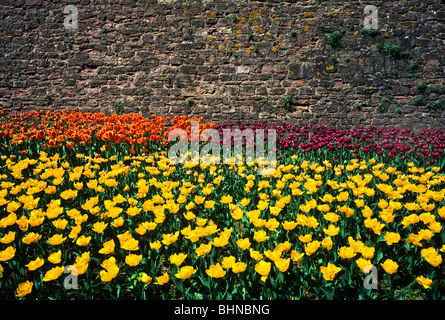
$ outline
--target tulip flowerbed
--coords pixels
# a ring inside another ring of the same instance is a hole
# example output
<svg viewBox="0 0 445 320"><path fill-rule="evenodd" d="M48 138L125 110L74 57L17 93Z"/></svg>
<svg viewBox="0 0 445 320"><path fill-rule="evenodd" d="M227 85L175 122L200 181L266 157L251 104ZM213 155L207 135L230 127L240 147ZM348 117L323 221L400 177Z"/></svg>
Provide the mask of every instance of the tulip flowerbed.
<svg viewBox="0 0 445 320"><path fill-rule="evenodd" d="M445 177L443 170L445 135L443 131L386 130L373 127L341 130L305 127L299 128L284 124L277 126L277 166L271 175L257 175L260 163L205 164L171 164L167 156L169 146L168 133L177 127L189 132L192 120L201 121L200 129L248 128L258 129L273 128L267 124L255 123L215 124L185 117L165 118L153 116L149 120L139 115L107 116L99 114L32 112L18 115L1 114L0 122L0 298L5 299L306 299L441 299L445 297L445 285L443 255L445 251Z"/></svg>

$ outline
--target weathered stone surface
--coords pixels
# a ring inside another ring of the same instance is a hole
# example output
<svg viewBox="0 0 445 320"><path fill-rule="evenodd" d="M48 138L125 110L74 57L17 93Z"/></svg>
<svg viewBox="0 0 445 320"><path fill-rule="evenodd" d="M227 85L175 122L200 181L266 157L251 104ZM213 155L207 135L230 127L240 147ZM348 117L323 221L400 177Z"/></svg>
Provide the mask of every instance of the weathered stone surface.
<svg viewBox="0 0 445 320"><path fill-rule="evenodd" d="M59 110L65 107L94 112L112 113L114 101L121 101L124 112L140 112L145 115L156 114L167 116L186 114L203 116L206 120L221 121L244 119L278 122L285 120L301 125L311 123L315 125L391 125L417 128L442 128L445 123L445 109L434 110L414 104L415 97L423 96L426 104L445 99L445 55L443 25L445 11L440 1L417 1L414 6L401 1L373 1L378 11L380 35L369 35L363 32L363 8L370 3L363 0L341 1L306 0L285 2L265 1L162 0L141 2L133 0L96 1L84 0L70 1L8 0L0 3L0 108L7 108L14 112L40 108ZM65 30L63 7L73 3L78 9L78 29ZM385 50L385 43L396 44L404 55L390 56ZM337 47L326 36L335 31L341 35ZM293 104L289 110L282 104L286 97L293 95ZM427 90L421 94L415 85L427 85ZM194 104L187 104L186 99L193 99ZM46 97L49 93L54 94L53 100Z"/></svg>
<svg viewBox="0 0 445 320"><path fill-rule="evenodd" d="M28 6L33 6L40 5L42 4L42 0L25 0L25 5ZM15 2L14 0L13 2Z"/></svg>
<svg viewBox="0 0 445 320"><path fill-rule="evenodd" d="M288 71L289 71L288 75L289 79L309 79L313 77L313 63L307 62L303 62L301 63L290 63L288 66Z"/></svg>

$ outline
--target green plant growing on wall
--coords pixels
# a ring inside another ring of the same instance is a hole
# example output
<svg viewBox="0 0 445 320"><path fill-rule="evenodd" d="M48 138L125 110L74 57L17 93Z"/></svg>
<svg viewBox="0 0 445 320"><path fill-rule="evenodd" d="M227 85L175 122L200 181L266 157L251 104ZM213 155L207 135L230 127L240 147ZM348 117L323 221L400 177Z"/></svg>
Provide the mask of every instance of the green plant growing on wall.
<svg viewBox="0 0 445 320"><path fill-rule="evenodd" d="M426 104L424 98L420 96L418 98L417 96L414 100L414 105L419 106L424 106Z"/></svg>
<svg viewBox="0 0 445 320"><path fill-rule="evenodd" d="M388 57L392 58L396 58L400 57L400 47L387 41L384 43L383 50Z"/></svg>
<svg viewBox="0 0 445 320"><path fill-rule="evenodd" d="M171 85L172 83L172 78L168 75L167 75L164 80L167 85Z"/></svg>
<svg viewBox="0 0 445 320"><path fill-rule="evenodd" d="M169 86L171 86L174 82L176 80L176 76L173 76L173 77L169 75L168 75L164 78L164 82Z"/></svg>
<svg viewBox="0 0 445 320"><path fill-rule="evenodd" d="M226 111L230 111L232 109L232 105L230 104L226 105L228 106L223 107Z"/></svg>
<svg viewBox="0 0 445 320"><path fill-rule="evenodd" d="M392 99L392 101L396 106L395 111L394 109L394 114L402 114L402 111L401 106L402 106L400 102L394 99Z"/></svg>
<svg viewBox="0 0 445 320"><path fill-rule="evenodd" d="M187 107L192 107L195 103L195 101L191 98L190 98L186 100L186 103Z"/></svg>
<svg viewBox="0 0 445 320"><path fill-rule="evenodd" d="M438 99L440 100L436 100L427 104L427 108L429 108L431 110L436 110L445 109L445 99Z"/></svg>
<svg viewBox="0 0 445 320"><path fill-rule="evenodd" d="M409 59L407 58L411 57L411 52L407 51L403 51L401 52L400 53L400 57L403 59Z"/></svg>
<svg viewBox="0 0 445 320"><path fill-rule="evenodd" d="M120 113L123 109L123 107L120 101L119 100L114 103L114 108L116 112L116 113Z"/></svg>
<svg viewBox="0 0 445 320"><path fill-rule="evenodd" d="M389 104L390 102L388 98L384 97L380 99L378 103L378 107L380 112L386 112L388 110Z"/></svg>
<svg viewBox="0 0 445 320"><path fill-rule="evenodd" d="M365 86L363 86L362 89L363 93L369 95L370 93L370 89L372 88Z"/></svg>
<svg viewBox="0 0 445 320"><path fill-rule="evenodd" d="M387 40L384 44L380 43L377 43L376 46L377 50L382 51L386 54L385 55L391 58L398 59L406 59L410 57L411 53L408 51L401 51L400 47L388 41Z"/></svg>
<svg viewBox="0 0 445 320"><path fill-rule="evenodd" d="M393 87L390 83L386 82L383 83L383 88L386 89L392 89Z"/></svg>
<svg viewBox="0 0 445 320"><path fill-rule="evenodd" d="M420 63L418 59L416 59L415 62L411 63L408 67L408 72L410 73L414 73L418 71L418 68Z"/></svg>
<svg viewBox="0 0 445 320"><path fill-rule="evenodd" d="M295 104L294 99L292 94L290 94L286 96L282 102L282 106L288 111L290 111L292 110L292 106Z"/></svg>
<svg viewBox="0 0 445 320"><path fill-rule="evenodd" d="M233 14L229 16L228 19L234 22L238 19L237 15Z"/></svg>
<svg viewBox="0 0 445 320"><path fill-rule="evenodd" d="M425 94L427 89L427 85L424 83L419 83L421 84L417 84L416 87L416 89L420 92L418 93Z"/></svg>
<svg viewBox="0 0 445 320"><path fill-rule="evenodd" d="M376 29L364 29L360 30L360 32L362 35L367 35L375 37L376 36L380 34L380 30Z"/></svg>
<svg viewBox="0 0 445 320"><path fill-rule="evenodd" d="M344 30L342 30L343 32L335 31L331 33L329 33L326 37L328 43L333 49L340 48L341 46L341 40L343 36L344 33Z"/></svg>
<svg viewBox="0 0 445 320"><path fill-rule="evenodd" d="M271 103L269 102L267 98L263 98L261 101L261 104L265 105L266 106L267 106L269 112L274 112L275 110L275 109Z"/></svg>

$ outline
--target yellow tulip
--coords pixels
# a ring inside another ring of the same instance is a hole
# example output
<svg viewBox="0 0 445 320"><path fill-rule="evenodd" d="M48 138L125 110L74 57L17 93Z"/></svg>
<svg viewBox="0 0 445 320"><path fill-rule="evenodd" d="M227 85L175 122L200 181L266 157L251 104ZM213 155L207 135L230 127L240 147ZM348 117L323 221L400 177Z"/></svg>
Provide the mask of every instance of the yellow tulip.
<svg viewBox="0 0 445 320"><path fill-rule="evenodd" d="M148 285L150 282L151 284L152 278L145 273L141 273L143 274L138 278L138 281L142 281L145 285Z"/></svg>
<svg viewBox="0 0 445 320"><path fill-rule="evenodd" d="M173 234L162 234L163 239L162 242L165 245L169 245L177 241L179 235L179 231L177 231Z"/></svg>
<svg viewBox="0 0 445 320"><path fill-rule="evenodd" d="M297 225L298 224L294 221L284 221L283 223L282 221L283 229L287 230L291 230L295 229L295 228Z"/></svg>
<svg viewBox="0 0 445 320"><path fill-rule="evenodd" d="M266 235L268 234L263 230L259 230L254 232L254 239L258 242L262 242L268 239L270 237Z"/></svg>
<svg viewBox="0 0 445 320"><path fill-rule="evenodd" d="M57 264L61 262L61 250L57 250L59 251L53 253L48 256L48 261L49 261L54 264Z"/></svg>
<svg viewBox="0 0 445 320"><path fill-rule="evenodd" d="M361 271L365 272L365 270L368 270L369 272L368 266L372 266L372 264L369 260L362 258L358 258L356 261L356 263L359 267Z"/></svg>
<svg viewBox="0 0 445 320"><path fill-rule="evenodd" d="M106 227L107 227L108 223L101 222L97 222L93 224L92 232L93 231L97 233L102 233Z"/></svg>
<svg viewBox="0 0 445 320"><path fill-rule="evenodd" d="M298 238L301 242L306 243L308 243L312 241L312 234L305 234L307 235L302 236L304 235L300 235Z"/></svg>
<svg viewBox="0 0 445 320"><path fill-rule="evenodd" d="M291 249L292 245L290 242L286 241L284 242L282 242L278 244L275 248L275 250L278 250L283 252L287 252Z"/></svg>
<svg viewBox="0 0 445 320"><path fill-rule="evenodd" d="M176 264L174 265L180 266L186 258L187 256L187 254L182 253L176 254L171 255L169 259L171 264Z"/></svg>
<svg viewBox="0 0 445 320"><path fill-rule="evenodd" d="M425 277L423 276L418 276L416 279L417 281L423 288L428 289L430 288L433 282L433 280Z"/></svg>
<svg viewBox="0 0 445 320"><path fill-rule="evenodd" d="M320 241L316 240L305 245L305 252L307 256L311 255L317 251L321 244Z"/></svg>
<svg viewBox="0 0 445 320"><path fill-rule="evenodd" d="M104 254L109 254L114 252L115 247L115 243L113 239L108 241L104 243L103 242L103 246L99 251L99 253Z"/></svg>
<svg viewBox="0 0 445 320"><path fill-rule="evenodd" d="M82 235L76 240L76 244L80 246L87 246L90 242L92 237L90 236L87 237L83 235Z"/></svg>
<svg viewBox="0 0 445 320"><path fill-rule="evenodd" d="M344 246L339 249L338 254L341 258L345 259L349 259L355 256L356 256L356 254L354 250L354 248L350 247L346 247Z"/></svg>
<svg viewBox="0 0 445 320"><path fill-rule="evenodd" d="M397 270L399 266L396 262L390 259L386 259L383 264L382 262L381 265L385 271L389 274L393 274L393 273L397 272Z"/></svg>
<svg viewBox="0 0 445 320"><path fill-rule="evenodd" d="M205 271L207 275L213 278L219 278L223 277L226 273L226 270L225 272L219 262L218 264L212 265L207 269Z"/></svg>
<svg viewBox="0 0 445 320"><path fill-rule="evenodd" d="M135 216L139 214L141 210L140 208L134 206L130 206L126 211L127 214L131 216Z"/></svg>
<svg viewBox="0 0 445 320"><path fill-rule="evenodd" d="M119 272L119 268L115 265L106 270L101 270L100 273L100 277L102 282L108 282L112 280L116 277Z"/></svg>
<svg viewBox="0 0 445 320"><path fill-rule="evenodd" d="M229 238L225 237L215 237L212 242L213 246L218 247L222 247L226 246L229 242Z"/></svg>
<svg viewBox="0 0 445 320"><path fill-rule="evenodd" d="M10 246L8 247L2 251L0 251L0 261L7 261L11 259L15 256L16 250L14 247Z"/></svg>
<svg viewBox="0 0 445 320"><path fill-rule="evenodd" d="M335 279L336 274L342 270L342 268L338 267L331 263L328 263L328 266L321 266L320 269L321 273L322 271L323 278L327 281L333 281L334 277Z"/></svg>
<svg viewBox="0 0 445 320"><path fill-rule="evenodd" d="M333 243L332 239L329 237L327 237L323 239L321 244L325 249L330 250L332 249Z"/></svg>
<svg viewBox="0 0 445 320"><path fill-rule="evenodd" d="M8 244L13 241L15 240L15 232L11 231L9 232L0 239L0 242L4 244Z"/></svg>
<svg viewBox="0 0 445 320"><path fill-rule="evenodd" d="M231 217L235 220L239 220L243 217L244 213L241 209L238 208L238 210L232 211L230 211L230 213Z"/></svg>
<svg viewBox="0 0 445 320"><path fill-rule="evenodd" d="M23 297L31 293L33 285L33 282L31 282L27 280L27 281L20 283L16 290L16 293L17 291L16 297Z"/></svg>
<svg viewBox="0 0 445 320"><path fill-rule="evenodd" d="M166 284L169 280L170 278L168 274L169 273L164 273L162 276L158 277L156 277L156 281L155 284L162 285Z"/></svg>
<svg viewBox="0 0 445 320"><path fill-rule="evenodd" d="M438 253L434 247L430 247L426 249L422 249L421 252L422 257L424 257L426 261L434 267L438 267L442 262L442 258L440 254Z"/></svg>
<svg viewBox="0 0 445 320"><path fill-rule="evenodd" d="M41 239L42 236L37 233L31 232L26 235L26 236L22 238L22 242L29 245L30 244L36 242Z"/></svg>
<svg viewBox="0 0 445 320"><path fill-rule="evenodd" d="M238 274L244 272L246 270L247 264L243 262L238 262L232 265L232 271L236 274Z"/></svg>
<svg viewBox="0 0 445 320"><path fill-rule="evenodd" d="M270 272L271 268L271 263L263 260L262 260L255 264L255 271L261 275L261 279L264 283L265 282Z"/></svg>
<svg viewBox="0 0 445 320"><path fill-rule="evenodd" d="M211 200L207 200L209 201L205 201L204 205L206 209L207 208L208 209L212 209L214 207L215 203L215 201Z"/></svg>
<svg viewBox="0 0 445 320"><path fill-rule="evenodd" d="M348 242L351 248L353 248L354 252L357 253L361 253L362 250L364 246L364 243L362 241L358 240L357 241L355 240L350 236L348 238Z"/></svg>
<svg viewBox="0 0 445 320"><path fill-rule="evenodd" d="M258 251L257 251L250 249L250 255L252 259L253 257L253 259L258 261L263 259L263 255Z"/></svg>
<svg viewBox="0 0 445 320"><path fill-rule="evenodd" d="M290 258L286 259L280 258L281 259L274 260L275 265L281 273L282 272L286 272L289 267L290 262Z"/></svg>
<svg viewBox="0 0 445 320"><path fill-rule="evenodd" d="M44 277L43 280L43 281L47 282L48 281L52 281L58 279L62 274L64 270L64 267L60 266L62 267L55 267L46 272Z"/></svg>
<svg viewBox="0 0 445 320"><path fill-rule="evenodd" d="M38 258L32 261L31 261L26 265L24 266L28 267L29 271L33 271L39 268L44 264L44 260L42 258L38 257Z"/></svg>
<svg viewBox="0 0 445 320"><path fill-rule="evenodd" d="M195 249L196 255L199 257L203 255L205 255L209 253L211 249L212 245L212 242L210 242L207 244L202 243L199 247Z"/></svg>
<svg viewBox="0 0 445 320"><path fill-rule="evenodd" d="M220 202L224 204L228 204L232 203L233 197L229 195L225 195L221 197Z"/></svg>
<svg viewBox="0 0 445 320"><path fill-rule="evenodd" d="M194 200L196 204L200 205L200 204L204 203L205 197L199 196L200 195L195 195L195 196Z"/></svg>
<svg viewBox="0 0 445 320"><path fill-rule="evenodd" d="M149 245L152 250L156 250L160 249L162 245L160 241L156 241L154 242L150 242Z"/></svg>
<svg viewBox="0 0 445 320"><path fill-rule="evenodd" d="M183 266L179 271L179 272L175 274L176 278L185 280L186 279L190 278L193 274L197 272L192 266Z"/></svg>
<svg viewBox="0 0 445 320"><path fill-rule="evenodd" d="M64 236L61 234L55 234L46 241L52 245L58 245L62 243L62 242L66 240L66 237L62 237Z"/></svg>
<svg viewBox="0 0 445 320"><path fill-rule="evenodd" d="M130 266L137 266L140 262L142 259L142 255L128 254L125 259L125 263Z"/></svg>
<svg viewBox="0 0 445 320"><path fill-rule="evenodd" d="M336 227L332 224L330 224L327 229L325 228L323 228L323 232L329 236L333 236L337 235L340 229L340 227Z"/></svg>
<svg viewBox="0 0 445 320"><path fill-rule="evenodd" d="M222 267L226 269L230 269L235 264L236 260L237 259L233 256L228 256L230 257L224 257L221 263Z"/></svg>
<svg viewBox="0 0 445 320"><path fill-rule="evenodd" d="M265 227L271 231L276 231L280 224L275 218L270 218L272 219L267 220L265 224Z"/></svg>
<svg viewBox="0 0 445 320"><path fill-rule="evenodd" d="M400 241L401 239L400 235L398 233L392 232L386 232L384 238L389 246Z"/></svg>

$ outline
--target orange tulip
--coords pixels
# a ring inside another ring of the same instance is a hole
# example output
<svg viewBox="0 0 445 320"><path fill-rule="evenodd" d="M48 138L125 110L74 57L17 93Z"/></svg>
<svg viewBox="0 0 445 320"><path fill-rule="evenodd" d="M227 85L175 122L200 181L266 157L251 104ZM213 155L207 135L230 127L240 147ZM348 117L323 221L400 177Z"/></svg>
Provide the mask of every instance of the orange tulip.
<svg viewBox="0 0 445 320"><path fill-rule="evenodd" d="M56 140L60 142L65 142L67 140L67 136L64 134L62 135L57 136Z"/></svg>

